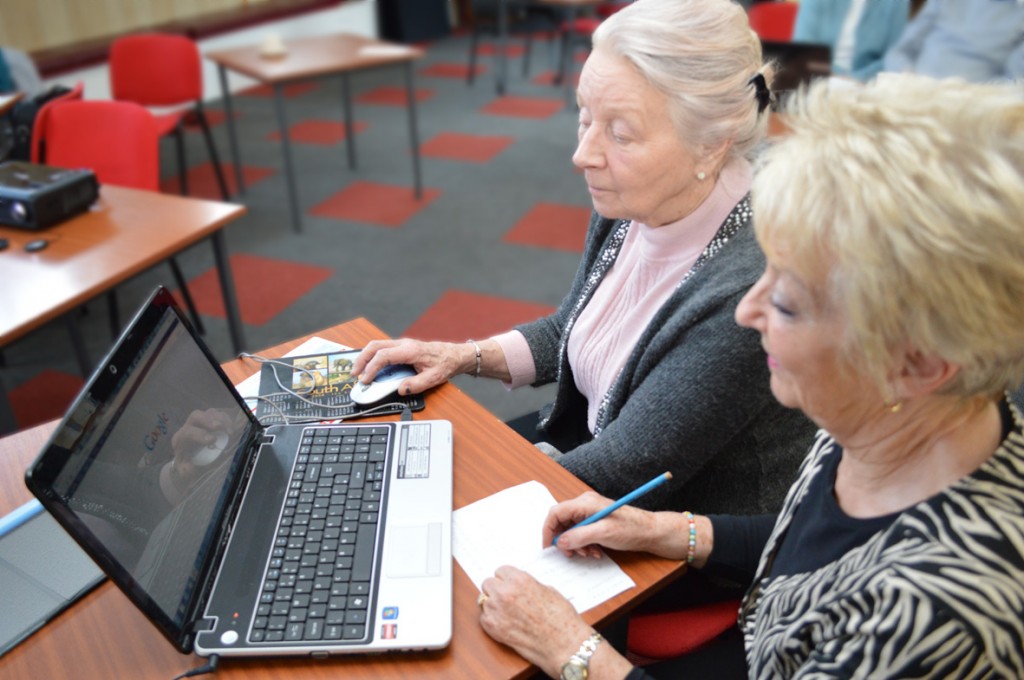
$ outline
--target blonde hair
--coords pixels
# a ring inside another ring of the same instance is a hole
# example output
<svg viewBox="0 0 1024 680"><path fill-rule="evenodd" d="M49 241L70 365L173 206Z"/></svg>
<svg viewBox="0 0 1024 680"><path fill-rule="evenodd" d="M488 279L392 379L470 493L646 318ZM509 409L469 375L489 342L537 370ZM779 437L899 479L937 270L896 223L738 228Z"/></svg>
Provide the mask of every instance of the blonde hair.
<svg viewBox="0 0 1024 680"><path fill-rule="evenodd" d="M812 276L826 266L827 298L849 321L843 344L852 366L867 373L886 394L888 377L906 351L915 351L949 360L961 370L941 391L966 397L995 395L1024 381L1024 94L1020 85L972 84L957 80L935 80L919 76L887 74L860 88L831 88L823 81L798 94L786 105L791 134L764 154L753 184L753 207L758 238L769 248L784 248L789 259Z"/></svg>
<svg viewBox="0 0 1024 680"><path fill-rule="evenodd" d="M633 64L652 86L669 97L674 122L681 137L691 150L712 149L731 143L725 159L751 156L766 133L768 113L759 114L752 77L761 72L770 87L773 71L763 65L760 41L751 29L743 8L730 0L636 0L602 22L593 35L593 46L621 56Z"/></svg>

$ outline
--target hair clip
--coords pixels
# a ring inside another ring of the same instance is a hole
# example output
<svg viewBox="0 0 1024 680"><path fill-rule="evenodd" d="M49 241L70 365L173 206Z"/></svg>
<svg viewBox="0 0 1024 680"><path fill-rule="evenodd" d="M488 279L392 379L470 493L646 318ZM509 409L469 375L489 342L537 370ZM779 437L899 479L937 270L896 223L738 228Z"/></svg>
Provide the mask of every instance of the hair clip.
<svg viewBox="0 0 1024 680"><path fill-rule="evenodd" d="M772 94L767 85L763 74L757 72L747 83L755 86L755 94L758 104L758 113L762 112L772 103Z"/></svg>

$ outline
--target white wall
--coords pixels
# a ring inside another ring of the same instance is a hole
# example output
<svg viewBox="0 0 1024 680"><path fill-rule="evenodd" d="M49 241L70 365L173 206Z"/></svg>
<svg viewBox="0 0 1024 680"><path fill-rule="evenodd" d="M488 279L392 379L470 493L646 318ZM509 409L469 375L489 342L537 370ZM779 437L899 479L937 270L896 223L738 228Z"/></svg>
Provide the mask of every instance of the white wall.
<svg viewBox="0 0 1024 680"><path fill-rule="evenodd" d="M291 17L277 22L258 25L200 40L198 44L201 52L225 49L241 46L259 44L269 35L274 34L285 40L291 38L344 32L373 37L378 35L376 15L376 0L350 0L334 8ZM79 81L84 82L85 99L107 99L111 98L108 69L105 63L74 71L62 73L47 80L45 84L58 83L70 86ZM203 59L204 100L215 99L222 96L217 68L213 62ZM254 81L241 75L229 72L228 77L229 86L233 92L253 85Z"/></svg>

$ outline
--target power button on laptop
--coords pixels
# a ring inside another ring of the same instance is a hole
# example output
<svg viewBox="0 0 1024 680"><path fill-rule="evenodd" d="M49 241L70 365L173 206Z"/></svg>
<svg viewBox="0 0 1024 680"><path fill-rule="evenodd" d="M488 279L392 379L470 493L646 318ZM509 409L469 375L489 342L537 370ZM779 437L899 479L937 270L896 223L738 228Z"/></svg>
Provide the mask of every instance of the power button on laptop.
<svg viewBox="0 0 1024 680"><path fill-rule="evenodd" d="M232 645L238 641L239 637L238 632L230 630L223 633L220 639L222 644L228 645Z"/></svg>

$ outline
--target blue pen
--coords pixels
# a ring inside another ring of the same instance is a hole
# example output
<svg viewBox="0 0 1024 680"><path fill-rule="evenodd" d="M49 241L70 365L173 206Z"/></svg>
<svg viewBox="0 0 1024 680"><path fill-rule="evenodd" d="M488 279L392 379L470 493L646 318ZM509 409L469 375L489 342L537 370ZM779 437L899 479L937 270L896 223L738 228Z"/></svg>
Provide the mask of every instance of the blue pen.
<svg viewBox="0 0 1024 680"><path fill-rule="evenodd" d="M33 499L4 516L0 518L0 536L3 536L42 512L43 508L39 501Z"/></svg>
<svg viewBox="0 0 1024 680"><path fill-rule="evenodd" d="M585 526L601 520L619 508L637 499L672 478L671 472L665 472L617 500L608 506L583 520L569 529ZM560 534L553 539L552 545L557 544L558 538L562 535Z"/></svg>

